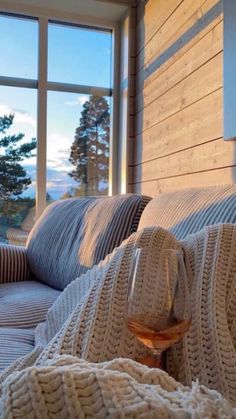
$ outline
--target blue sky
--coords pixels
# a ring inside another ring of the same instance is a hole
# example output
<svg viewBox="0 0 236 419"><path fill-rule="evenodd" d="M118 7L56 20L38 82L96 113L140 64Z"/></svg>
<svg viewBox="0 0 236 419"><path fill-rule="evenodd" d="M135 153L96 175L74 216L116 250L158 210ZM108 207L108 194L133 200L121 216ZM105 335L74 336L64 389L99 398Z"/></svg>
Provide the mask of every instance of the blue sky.
<svg viewBox="0 0 236 419"><path fill-rule="evenodd" d="M110 87L111 35L100 31L92 31L61 25L51 24L49 28L48 69L48 77L50 81ZM47 157L48 166L47 177L47 189L54 199L58 198L71 187L77 185L67 174L74 168L68 161L71 145L74 137L75 129L79 124L80 114L84 103L88 96L61 92L48 92ZM37 21L0 17L0 46L1 50L0 75L4 76L19 77L37 79L38 29ZM0 115L14 113L15 117L11 133L24 132L26 141L36 136L37 122L37 91L33 89L11 88L0 85ZM26 194L33 196L35 188L36 158L24 160L24 166L31 175L33 182Z"/></svg>

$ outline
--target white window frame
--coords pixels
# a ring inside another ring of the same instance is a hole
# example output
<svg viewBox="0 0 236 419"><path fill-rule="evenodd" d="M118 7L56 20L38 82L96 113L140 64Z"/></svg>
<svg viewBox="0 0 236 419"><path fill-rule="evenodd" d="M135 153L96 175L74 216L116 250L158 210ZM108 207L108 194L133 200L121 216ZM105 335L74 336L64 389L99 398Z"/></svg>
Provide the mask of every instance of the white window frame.
<svg viewBox="0 0 236 419"><path fill-rule="evenodd" d="M224 140L230 141L231 140L236 140L236 120L235 116L236 104L236 74L235 70L236 62L236 56L235 52L236 44L236 7L235 0L224 0L223 3L224 29L224 33L223 38L224 42L223 49L224 53L223 60L223 121L224 128L223 131Z"/></svg>
<svg viewBox="0 0 236 419"><path fill-rule="evenodd" d="M119 90L120 78L119 69L120 37L120 29L118 24L114 22L106 22L92 18L91 19L79 17L77 18L67 15L44 13L39 13L24 7L17 9L10 7L10 9L1 8L0 15L37 20L39 30L38 47L38 80L0 76L0 86L17 87L37 89L38 93L37 110L37 164L36 187L36 219L38 219L46 207L46 174L47 152L47 91L55 91L68 92L87 95L94 94L100 96L108 96L112 98L110 134L109 178L109 195L116 194L118 189L117 161L119 113ZM75 84L55 82L51 82L47 81L48 38L48 24L52 22L67 25L73 25L79 27L85 27L96 30L97 29L111 32L112 38L112 84L111 88L105 88Z"/></svg>

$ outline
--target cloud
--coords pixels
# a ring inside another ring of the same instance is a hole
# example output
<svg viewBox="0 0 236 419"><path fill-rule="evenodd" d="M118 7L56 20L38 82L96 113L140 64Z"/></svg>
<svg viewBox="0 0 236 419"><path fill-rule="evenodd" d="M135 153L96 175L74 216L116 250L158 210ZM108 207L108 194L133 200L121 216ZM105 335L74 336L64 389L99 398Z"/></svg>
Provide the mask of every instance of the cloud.
<svg viewBox="0 0 236 419"><path fill-rule="evenodd" d="M56 164L59 162L57 160L53 159L47 159L47 164L52 165L52 164Z"/></svg>
<svg viewBox="0 0 236 419"><path fill-rule="evenodd" d="M57 161L56 160L52 162L51 160L50 165L50 167L54 169L56 171L67 173L73 169L72 165L71 164L68 159L64 158L66 159L61 159Z"/></svg>
<svg viewBox="0 0 236 419"><path fill-rule="evenodd" d="M0 104L0 114L1 116L5 115L14 114L14 122L18 123L25 124L29 125L33 127L36 127L36 122L35 118L34 118L27 113L27 112L12 108L11 109L8 105Z"/></svg>
<svg viewBox="0 0 236 419"><path fill-rule="evenodd" d="M36 120L32 117L26 113L25 114L23 113L16 112L15 115L15 122L22 123L30 125L34 127L36 127Z"/></svg>
<svg viewBox="0 0 236 419"><path fill-rule="evenodd" d="M68 172L69 169L71 169L71 164L69 161L70 152L72 143L73 142L73 138L68 137L55 132L50 134L48 138L47 149L48 162L49 166L57 170L60 170Z"/></svg>
<svg viewBox="0 0 236 419"><path fill-rule="evenodd" d="M70 154L71 148L72 147L68 147L66 148L59 149L56 151L60 154L66 155L64 154L69 155Z"/></svg>
<svg viewBox="0 0 236 419"><path fill-rule="evenodd" d="M69 191L71 188L79 186L78 185L78 183L73 180L66 172L62 171L58 172L58 171L50 167L50 169L48 166L47 171L47 192L51 195L53 199L57 199L61 197L64 193Z"/></svg>
<svg viewBox="0 0 236 419"><path fill-rule="evenodd" d="M89 98L89 96L85 95L81 95L83 96L79 96L74 100L65 102L66 105L71 106L82 106Z"/></svg>

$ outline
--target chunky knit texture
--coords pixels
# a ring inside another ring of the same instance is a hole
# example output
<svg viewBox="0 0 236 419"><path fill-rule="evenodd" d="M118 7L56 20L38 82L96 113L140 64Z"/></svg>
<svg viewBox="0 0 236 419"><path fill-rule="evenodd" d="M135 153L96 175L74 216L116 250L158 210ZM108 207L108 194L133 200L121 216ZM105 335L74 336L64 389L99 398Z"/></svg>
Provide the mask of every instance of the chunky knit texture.
<svg viewBox="0 0 236 419"><path fill-rule="evenodd" d="M140 280L140 305L150 304L157 308L161 301L161 293L153 296L152 287L153 281L157 281L158 261L164 248L183 248L191 292L192 320L190 330L181 343L175 346L168 352L167 363L168 372L184 384L191 385L192 380L199 379L200 384L222 393L225 398L236 404L236 318L235 314L236 290L236 226L228 224L207 227L202 231L179 242L168 232L160 228L148 228L134 234L100 264L72 283L68 289L62 293L48 314L46 322L38 327L36 334L36 347L31 354L12 365L10 369L2 374L2 402L6 406L21 405L29 396L31 413L36 399L45 404L42 388L39 379L48 384L48 391L54 388L50 378L55 376L55 392L50 399L56 411L62 409L61 418L68 417L67 410L63 410L65 394L77 395L76 371L80 377L81 362L73 375L70 369L65 369L65 377L57 365L53 371L48 366L49 360L66 354L76 356L90 362L104 362L118 357L133 358L145 354L146 349L142 347L128 331L124 322L130 265L135 248L140 247L144 249L144 256L141 260L138 273ZM139 389L144 405L144 417L150 417L144 401L149 400L150 390L155 400L153 405L158 413L158 404L164 388L164 384L152 391L153 380L149 377L145 387L142 382L134 385L132 373L134 363L124 360L131 377L114 371L106 393L101 386L102 395L101 399L97 388L101 384L94 378L99 367L83 364L95 371L89 375L86 369L86 383L82 381L89 398L88 409L92 409L96 403L101 403L98 417L103 417L103 406L112 401L113 380L120 384L117 394L117 403L122 413L124 397L132 412L132 406L136 409L136 393L131 391L134 387ZM220 398L219 394L204 391L207 400L210 394L214 396L208 404L209 413L214 412L216 417L228 417L225 412L218 410L216 401ZM179 393L171 394L166 398L177 406L182 406ZM35 384L33 392L26 397L22 387L24 382L29 388ZM201 409L201 400L197 397L193 402L195 409ZM65 305L67 309L65 316L58 316ZM173 383L172 379L166 376L167 387ZM144 378L148 370L139 366ZM69 399L65 409L74 408ZM193 390L186 389L187 394L195 394ZM163 410L163 417L171 412ZM177 295L178 304L181 300L181 295ZM28 365L33 368L24 370ZM155 378L160 376L157 370Z"/></svg>
<svg viewBox="0 0 236 419"><path fill-rule="evenodd" d="M231 419L236 416L236 410L218 393L196 383L190 388L184 387L164 372L158 369L150 369L131 360L125 359L118 359L105 363L95 364L70 356L61 356L41 367L32 367L20 372L16 372L6 380L2 397L0 403L0 419L21 419L44 418L56 419L97 418L101 419L110 418L200 418Z"/></svg>
<svg viewBox="0 0 236 419"><path fill-rule="evenodd" d="M167 248L181 248L175 238L165 230L158 228L148 228L143 231L134 234L116 250L101 264L83 277L75 281L65 293L54 305L48 314L46 323L42 327L38 326L36 333L36 343L48 344L36 363L43 364L45 360L52 357L56 354L70 353L93 362L100 362L118 357L128 357L133 359L146 354L147 350L128 330L125 324L127 297L129 285L129 277L133 256L137 247L144 249L138 273L139 283L138 299L141 312L148 306L153 312L157 311L163 301L161 283L156 295L152 292L156 281L158 264L163 250ZM70 307L71 313L64 322L60 315L64 306ZM75 304L74 295L78 296L79 303ZM88 288L87 283L93 284Z"/></svg>
<svg viewBox="0 0 236 419"><path fill-rule="evenodd" d="M192 380L198 379L207 386L219 391L236 405L236 224L223 224L208 227L182 241L182 245L185 250L186 257L191 265L194 275L191 287L192 301L192 324L189 332L182 341L169 352L169 362L168 371L183 383L190 384ZM176 366L176 355L178 368L175 372L173 361Z"/></svg>

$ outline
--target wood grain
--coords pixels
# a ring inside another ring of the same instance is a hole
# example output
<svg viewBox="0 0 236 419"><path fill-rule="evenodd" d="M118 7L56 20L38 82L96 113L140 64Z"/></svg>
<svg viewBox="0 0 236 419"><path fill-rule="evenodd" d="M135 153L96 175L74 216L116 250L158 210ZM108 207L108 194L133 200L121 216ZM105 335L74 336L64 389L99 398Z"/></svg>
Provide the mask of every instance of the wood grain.
<svg viewBox="0 0 236 419"><path fill-rule="evenodd" d="M136 182L143 182L151 180L172 177L203 171L236 165L235 144L234 142L224 142L222 138L203 144L157 159L141 164L136 166L134 171Z"/></svg>
<svg viewBox="0 0 236 419"><path fill-rule="evenodd" d="M136 127L136 132L137 134L178 112L205 96L213 92L222 86L222 82L223 78L222 73L222 53L219 53L218 55L197 70L191 74L170 90L153 102L142 111L137 114Z"/></svg>
<svg viewBox="0 0 236 419"><path fill-rule="evenodd" d="M145 82L142 90L138 94L136 100L138 111L147 106L156 99L168 90L169 90L185 78L198 69L217 54L223 50L223 22L221 22L208 33L179 59L178 59L168 68L153 80L149 83Z"/></svg>
<svg viewBox="0 0 236 419"><path fill-rule="evenodd" d="M137 92L139 92L150 84L158 77L177 61L185 54L194 47L194 45L202 39L206 35L212 31L219 23L223 22L223 16L221 15L212 20L207 26L202 28L200 32L198 33L184 45L181 45L181 48L177 49L177 51L173 52L169 58L162 61L160 65L156 66L155 70L153 72L152 66L148 66L137 71ZM156 58L159 60L159 57Z"/></svg>
<svg viewBox="0 0 236 419"><path fill-rule="evenodd" d="M202 187L218 185L235 184L236 182L236 165L231 167L223 167L216 170L209 170L204 172L198 173L194 173L182 176L177 177L151 181L147 182L139 183L134 185L130 183L130 190L134 190L138 193L145 194L149 196L155 196L160 193L169 192L192 187Z"/></svg>
<svg viewBox="0 0 236 419"><path fill-rule="evenodd" d="M194 2L191 0L184 0L160 29L155 34L143 49L142 48L137 57L137 68L138 70L149 65L154 59L158 57L175 42L189 29L197 22L213 7L218 3L218 0L195 0Z"/></svg>
<svg viewBox="0 0 236 419"><path fill-rule="evenodd" d="M144 162L148 160L170 154L183 149L193 147L200 144L223 136L222 115L222 88L212 94L200 100L191 106L179 112L175 115L143 132L136 137L136 143L134 159L135 164Z"/></svg>
<svg viewBox="0 0 236 419"><path fill-rule="evenodd" d="M144 48L148 42L168 19L175 10L180 4L183 0L167 0L163 2L163 0L154 0L156 1L140 2L138 9L137 22L137 33L138 51Z"/></svg>
<svg viewBox="0 0 236 419"><path fill-rule="evenodd" d="M135 138L132 144L134 148L134 155L129 165L130 190L147 194L152 196L158 193L193 186L203 186L230 183L234 183L236 176L236 143L223 141L222 113L223 79L222 71L223 63L223 39L222 2L217 0L183 0L171 11L170 2L163 0L149 0L146 5L138 8L139 21L137 26L141 32L138 36L137 55L136 110L136 125ZM182 38L189 32L192 37L182 44ZM160 16L153 16L153 12L159 4ZM179 45L177 49L172 46ZM168 49L168 55L164 54Z"/></svg>

